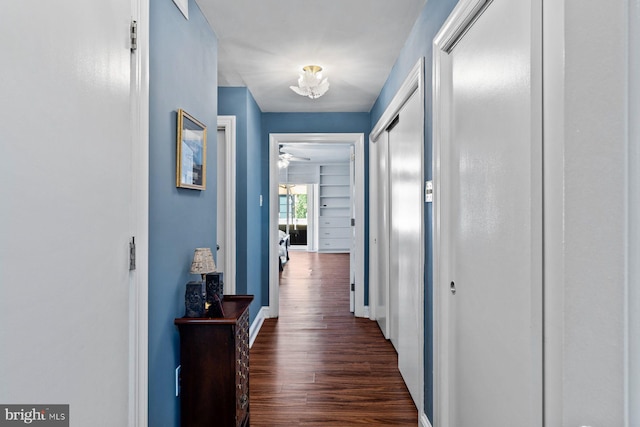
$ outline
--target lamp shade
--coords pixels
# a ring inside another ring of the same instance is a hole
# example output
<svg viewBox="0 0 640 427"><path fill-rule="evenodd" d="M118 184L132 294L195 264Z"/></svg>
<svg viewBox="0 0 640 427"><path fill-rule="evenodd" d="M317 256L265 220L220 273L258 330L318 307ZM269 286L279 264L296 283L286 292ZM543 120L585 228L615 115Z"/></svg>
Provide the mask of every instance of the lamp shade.
<svg viewBox="0 0 640 427"><path fill-rule="evenodd" d="M216 266L213 258L212 253L210 248L195 248L194 255L190 270L190 274L205 274L210 273L216 271Z"/></svg>

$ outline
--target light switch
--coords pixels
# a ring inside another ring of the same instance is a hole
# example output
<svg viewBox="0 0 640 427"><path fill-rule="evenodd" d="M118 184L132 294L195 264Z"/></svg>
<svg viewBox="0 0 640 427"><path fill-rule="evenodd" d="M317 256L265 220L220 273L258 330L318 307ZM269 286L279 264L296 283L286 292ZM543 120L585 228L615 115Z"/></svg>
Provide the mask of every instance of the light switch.
<svg viewBox="0 0 640 427"><path fill-rule="evenodd" d="M425 201L426 203L433 202L433 182L431 181L426 181L425 184Z"/></svg>

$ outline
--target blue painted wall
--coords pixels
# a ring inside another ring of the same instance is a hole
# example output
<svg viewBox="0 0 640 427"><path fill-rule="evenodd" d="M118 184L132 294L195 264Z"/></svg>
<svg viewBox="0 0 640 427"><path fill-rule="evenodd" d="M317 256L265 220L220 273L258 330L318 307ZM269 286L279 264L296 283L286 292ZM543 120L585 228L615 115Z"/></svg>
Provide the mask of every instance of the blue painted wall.
<svg viewBox="0 0 640 427"><path fill-rule="evenodd" d="M247 130L247 162L250 166L247 171L247 227L248 231L247 250L248 267L247 278L248 293L255 294L252 317L258 312L254 307L268 306L269 286L268 274L263 274L264 267L268 265L269 252L268 237L264 237L263 230L268 230L268 224L264 224L263 219L264 215L268 215L268 192L263 192L262 170L269 170L268 163L263 163L264 153L268 151L267 147L263 146L261 139L261 117L262 113L252 95L248 91L247 104L248 125ZM264 200L260 207L260 196Z"/></svg>
<svg viewBox="0 0 640 427"><path fill-rule="evenodd" d="M149 140L150 144L149 165L149 405L149 426L179 426L179 399L175 397L174 370L179 363L179 339L173 318L184 316L184 292L187 281L199 279L188 272L195 247L216 247L216 180L217 74L217 39L194 0L189 1L189 20L186 20L171 0L157 0L150 3L150 37ZM183 108L208 127L207 161L207 191L176 189L176 146L177 110Z"/></svg>
<svg viewBox="0 0 640 427"><path fill-rule="evenodd" d="M432 47L433 39L446 19L457 3L457 0L429 0L425 6L411 32L378 98L371 111L371 127L375 126L378 121L411 69L421 57L425 57L425 97L424 152L425 176L427 180L432 179L432 93L431 89L432 75ZM432 204L425 204L425 279L425 412L433 423L433 267L433 253Z"/></svg>
<svg viewBox="0 0 640 427"><path fill-rule="evenodd" d="M268 166L269 162L268 155L269 133L363 133L365 138L364 154L365 158L365 216L366 220L365 225L365 305L368 305L368 293L369 249L368 245L369 233L369 224L368 220L369 210L369 155L368 138L371 128L371 118L369 113L262 113L262 164L266 165L262 172L262 194L268 195L269 173ZM268 208L263 212L262 221L262 234L263 242L267 242L265 250L268 258L268 241L269 215ZM264 275L268 275L268 260L264 258L262 269ZM265 207L268 203L268 197L265 197Z"/></svg>
<svg viewBox="0 0 640 427"><path fill-rule="evenodd" d="M263 258L268 259L268 240L262 240L262 212L267 209L266 204L260 208L259 201L262 187L261 172L264 167L268 170L268 160L265 166L262 161L261 132L261 111L247 87L219 87L218 92L218 110L220 115L236 115L236 225L236 255L237 259L236 290L238 294L252 294L255 298L250 307L250 321L255 318L261 306L268 306L268 274L262 274Z"/></svg>

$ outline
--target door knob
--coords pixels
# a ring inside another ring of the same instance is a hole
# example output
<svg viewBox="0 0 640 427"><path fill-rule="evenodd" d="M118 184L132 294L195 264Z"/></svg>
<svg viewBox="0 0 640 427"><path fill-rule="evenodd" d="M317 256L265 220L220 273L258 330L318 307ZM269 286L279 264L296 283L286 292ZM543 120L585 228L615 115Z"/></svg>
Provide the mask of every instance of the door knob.
<svg viewBox="0 0 640 427"><path fill-rule="evenodd" d="M454 295L456 294L456 287L454 282L452 281L450 284L450 290L453 296Z"/></svg>

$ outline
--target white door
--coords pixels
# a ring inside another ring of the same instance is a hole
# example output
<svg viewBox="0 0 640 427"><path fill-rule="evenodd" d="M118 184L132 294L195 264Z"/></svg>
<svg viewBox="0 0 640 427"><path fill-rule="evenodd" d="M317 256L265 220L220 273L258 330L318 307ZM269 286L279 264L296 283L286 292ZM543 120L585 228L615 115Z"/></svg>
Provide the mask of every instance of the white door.
<svg viewBox="0 0 640 427"><path fill-rule="evenodd" d="M441 54L440 82L441 104L436 106L442 118L442 140L438 143L443 155L434 161L441 162L441 214L439 218L443 245L435 250L448 248L448 255L444 256L436 284L448 327L440 332L446 336L445 363L449 364L446 372L448 408L437 423L447 427L487 427L504 426L537 427L542 425L542 204L541 115L540 32L540 5L536 0L518 1L493 0L447 54Z"/></svg>
<svg viewBox="0 0 640 427"><path fill-rule="evenodd" d="M391 309L392 340L398 352L398 365L401 373L417 407L421 407L420 377L421 373L420 324L423 297L423 242L421 233L423 221L423 205L422 188L423 166L421 103L417 90L406 102L399 114L397 125L390 130L388 136L390 159L391 230L390 241L390 255L392 267L390 273L390 288L393 295Z"/></svg>
<svg viewBox="0 0 640 427"><path fill-rule="evenodd" d="M385 338L390 338L389 327L389 311L390 307L389 300L389 226L390 228L389 201L388 135L385 131L380 137L376 143L371 149L376 150L377 156L376 155L377 164L372 166L372 169L376 169L376 194L371 196L377 198L377 220L375 225L377 228L377 240L375 248L377 251L377 263L374 267L374 273L378 282L376 300L376 319Z"/></svg>
<svg viewBox="0 0 640 427"><path fill-rule="evenodd" d="M236 260L236 220L235 216L236 198L235 168L236 150L236 116L218 116L217 121L217 232L217 243L218 247L216 260L217 270L224 273L224 294L235 294Z"/></svg>
<svg viewBox="0 0 640 427"><path fill-rule="evenodd" d="M216 266L218 271L222 271L226 273L226 261L227 244L226 239L227 217L226 219L227 211L226 195L227 187L227 176L226 159L227 155L226 138L224 127L218 127L217 134L217 249ZM225 283L227 278L223 277ZM226 288L224 292L229 292Z"/></svg>
<svg viewBox="0 0 640 427"><path fill-rule="evenodd" d="M136 390L137 379L129 358L137 352L132 323L138 308L130 297L143 291L136 289L138 270L129 273L129 243L142 214L131 190L139 185L132 175L140 170L133 153L144 156L132 129L139 122L131 110L137 108L136 97L132 98L132 57L128 42L132 11L132 0L85 1L67 0L63 2L15 2L4 5L0 18L4 69L0 80L1 146L0 162L2 213L0 232L0 310L6 322L0 329L2 349L0 400L5 403L70 404L72 425L128 426L130 406L130 391ZM144 246L144 237L137 235L139 246Z"/></svg>

